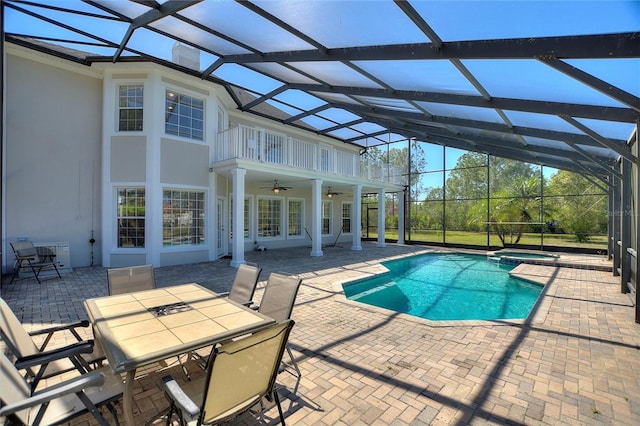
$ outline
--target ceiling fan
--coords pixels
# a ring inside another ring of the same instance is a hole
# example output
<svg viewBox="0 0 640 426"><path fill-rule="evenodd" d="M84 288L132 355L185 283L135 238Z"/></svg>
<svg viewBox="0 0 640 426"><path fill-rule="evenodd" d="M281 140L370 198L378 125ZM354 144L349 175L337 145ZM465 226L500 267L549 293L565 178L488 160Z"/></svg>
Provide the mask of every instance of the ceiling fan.
<svg viewBox="0 0 640 426"><path fill-rule="evenodd" d="M270 189L273 193L277 194L281 191L285 191L289 189L292 189L292 187L287 186L283 186L279 185L277 179L276 179L273 186L266 187L262 187L262 189Z"/></svg>
<svg viewBox="0 0 640 426"><path fill-rule="evenodd" d="M331 191L331 187L328 187L328 190L326 195L328 198L332 198L335 195L341 195L344 193L340 192Z"/></svg>

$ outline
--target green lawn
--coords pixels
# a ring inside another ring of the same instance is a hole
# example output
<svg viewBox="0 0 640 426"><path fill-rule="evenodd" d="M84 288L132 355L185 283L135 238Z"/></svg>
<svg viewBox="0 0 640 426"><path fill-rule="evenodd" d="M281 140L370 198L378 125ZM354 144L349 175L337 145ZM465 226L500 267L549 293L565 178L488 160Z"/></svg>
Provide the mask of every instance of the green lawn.
<svg viewBox="0 0 640 426"><path fill-rule="evenodd" d="M600 250L607 250L608 246L607 235L602 235L593 236L586 242L579 242L575 236L571 234L560 234L544 233L544 246L575 248L584 248ZM483 233L467 231L446 231L446 242L450 244L455 244L474 245L482 247L487 247L487 234ZM443 243L442 231L421 230L419 231L411 230L411 242L438 243ZM542 242L540 233L524 233L518 244L525 245L541 246ZM398 235L396 230L388 230L385 234L385 238L393 240L397 239ZM490 239L490 245L495 246L501 246L501 242L495 234L491 234ZM377 233L369 231L368 238L377 238Z"/></svg>

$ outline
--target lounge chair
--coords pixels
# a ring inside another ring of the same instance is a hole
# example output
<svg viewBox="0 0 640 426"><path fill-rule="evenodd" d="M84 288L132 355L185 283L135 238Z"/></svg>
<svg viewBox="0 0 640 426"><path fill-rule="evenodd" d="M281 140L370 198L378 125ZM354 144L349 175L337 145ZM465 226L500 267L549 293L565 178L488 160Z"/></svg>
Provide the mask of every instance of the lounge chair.
<svg viewBox="0 0 640 426"><path fill-rule="evenodd" d="M283 321L291 318L293 308L302 279L296 277L273 272L270 275L257 311L277 321ZM301 373L289 347L287 345L286 349L291 361L290 364L284 363L285 367L289 367L293 368L298 379L301 378ZM291 372L288 368L287 371Z"/></svg>
<svg viewBox="0 0 640 426"><path fill-rule="evenodd" d="M106 406L114 417L116 424L118 424L116 412L110 403L121 397L124 387L121 377L112 373L108 367L79 376L32 393L30 388L17 369L4 354L0 352L0 398L1 402L0 417L6 418L8 424L39 425L59 425L86 413L91 413L101 425L109 425L96 407Z"/></svg>
<svg viewBox="0 0 640 426"><path fill-rule="evenodd" d="M238 267L232 286L228 294L228 298L249 307L253 303L252 299L262 270L257 264L245 263Z"/></svg>
<svg viewBox="0 0 640 426"><path fill-rule="evenodd" d="M85 328L90 325L88 321L83 321L27 332L6 302L0 297L0 332L4 342L15 357L15 363L18 368L26 370L26 377L30 380L33 391L41 380L76 369L80 373L84 373L92 369L90 365L99 363L105 358L100 346L94 346L93 340L84 341L77 332L75 328ZM56 332L69 332L76 338L77 343L53 349L47 346ZM67 355L59 359L49 358L47 362L26 367L23 365L27 360L55 352L62 353ZM42 344L38 347L31 336L46 335Z"/></svg>
<svg viewBox="0 0 640 426"><path fill-rule="evenodd" d="M10 243L15 255L14 273L10 282L11 284L17 276L18 277L20 270L30 269L37 281L41 283L39 275L43 270L55 270L58 278L62 278L57 268L54 255L50 253L39 252L31 241L19 241Z"/></svg>
<svg viewBox="0 0 640 426"><path fill-rule="evenodd" d="M164 377L166 395L170 402L167 424L171 422L174 412L178 415L180 424L216 424L227 421L247 411L260 402L263 397L274 400L277 406L281 423L285 425L285 421L275 383L278 370L290 331L294 324L294 320L287 320L236 340L231 340L213 349L210 357L206 375L194 382L189 383L182 388L171 376Z"/></svg>
<svg viewBox="0 0 640 426"><path fill-rule="evenodd" d="M107 274L109 295L115 295L128 293L156 288L155 278L153 265L142 265L137 266L108 269Z"/></svg>

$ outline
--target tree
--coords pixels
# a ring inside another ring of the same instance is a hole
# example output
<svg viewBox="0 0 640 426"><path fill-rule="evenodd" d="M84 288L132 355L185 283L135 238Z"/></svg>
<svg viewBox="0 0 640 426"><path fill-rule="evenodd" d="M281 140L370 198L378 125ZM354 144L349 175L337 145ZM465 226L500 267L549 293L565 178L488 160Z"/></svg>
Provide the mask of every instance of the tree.
<svg viewBox="0 0 640 426"><path fill-rule="evenodd" d="M565 231L574 234L579 242L587 242L591 234L603 234L607 232L607 195L591 181L576 173L565 171L560 171L552 176L546 193L547 197L545 206L553 208L557 215L556 219L559 227Z"/></svg>
<svg viewBox="0 0 640 426"><path fill-rule="evenodd" d="M539 197L540 187L535 188L536 182L539 186L539 176L536 169L530 164L517 161L474 152L469 152L460 156L454 169L450 172L445 184L445 197L447 201L447 229L464 229L477 231L483 228L482 224L487 221L494 221L487 214L487 195L490 191L491 204L491 212L496 208L502 209L501 216L512 218L504 221L517 222L530 220L518 219L522 215L516 213L518 207L516 202L510 207L504 203L511 198L520 198L535 194ZM523 230L518 233L518 241ZM471 200L465 202L461 200ZM528 206L525 211L529 210Z"/></svg>
<svg viewBox="0 0 640 426"><path fill-rule="evenodd" d="M363 155L363 159L365 163L365 167L374 168L379 167L382 169L388 165L395 169L398 169L404 178L404 183L409 185L412 200L416 200L422 189L418 179L412 179L412 182L408 182L409 169L412 175L417 177L419 172L425 169L427 163L426 156L422 147L416 140L412 140L399 143L382 146L369 147ZM409 141L411 144L411 160L409 163Z"/></svg>

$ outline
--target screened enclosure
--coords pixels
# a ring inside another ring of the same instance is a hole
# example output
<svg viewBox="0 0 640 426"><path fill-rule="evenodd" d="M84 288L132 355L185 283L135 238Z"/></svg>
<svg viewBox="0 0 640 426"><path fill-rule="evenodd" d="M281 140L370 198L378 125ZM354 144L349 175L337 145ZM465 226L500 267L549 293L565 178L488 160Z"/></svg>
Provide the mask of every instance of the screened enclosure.
<svg viewBox="0 0 640 426"><path fill-rule="evenodd" d="M575 250L606 253L608 246L608 190L601 183L576 173L489 155L460 150L411 140L388 145L385 149L371 147L365 155L382 159L403 168L407 184L405 193L388 194L386 201L386 238L395 241L398 237L398 204L405 198L405 240L414 243L472 246L487 248L516 247L553 250ZM363 235L367 238L377 238L377 195L366 195L363 199Z"/></svg>

